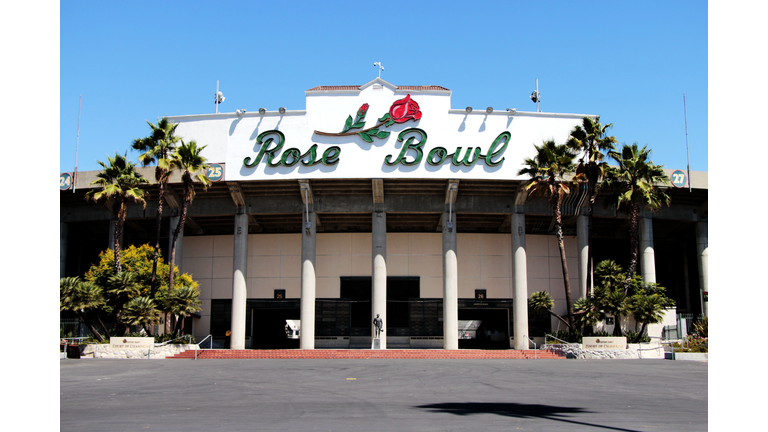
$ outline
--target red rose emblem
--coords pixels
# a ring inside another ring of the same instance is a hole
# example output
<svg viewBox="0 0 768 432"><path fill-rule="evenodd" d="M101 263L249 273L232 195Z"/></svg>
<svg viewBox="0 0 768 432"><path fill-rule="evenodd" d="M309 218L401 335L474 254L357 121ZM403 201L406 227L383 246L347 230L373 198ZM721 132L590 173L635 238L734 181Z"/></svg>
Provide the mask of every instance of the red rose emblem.
<svg viewBox="0 0 768 432"><path fill-rule="evenodd" d="M357 115L360 116L364 116L366 113L369 107L369 105L370 104L366 103L362 105L358 111Z"/></svg>
<svg viewBox="0 0 768 432"><path fill-rule="evenodd" d="M395 123L403 123L410 120L419 120L422 115L418 103L410 98L409 93L405 98L394 102L389 111L390 117Z"/></svg>

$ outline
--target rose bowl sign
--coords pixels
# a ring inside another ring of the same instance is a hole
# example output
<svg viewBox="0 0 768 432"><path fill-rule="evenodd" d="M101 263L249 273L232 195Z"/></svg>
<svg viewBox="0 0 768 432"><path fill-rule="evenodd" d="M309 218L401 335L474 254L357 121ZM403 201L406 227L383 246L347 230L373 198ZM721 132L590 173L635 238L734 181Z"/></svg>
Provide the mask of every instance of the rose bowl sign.
<svg viewBox="0 0 768 432"><path fill-rule="evenodd" d="M581 124L582 114L553 114L487 110L483 111L455 110L450 109L450 89L413 86L404 91L380 78L360 87L348 86L306 92L306 110L298 111L266 112L167 117L178 124L177 135L207 145L204 156L209 160L226 161L224 181L291 179L350 178L387 178L524 179L518 173L526 159L535 156L534 145L550 139L565 143L574 126Z"/></svg>

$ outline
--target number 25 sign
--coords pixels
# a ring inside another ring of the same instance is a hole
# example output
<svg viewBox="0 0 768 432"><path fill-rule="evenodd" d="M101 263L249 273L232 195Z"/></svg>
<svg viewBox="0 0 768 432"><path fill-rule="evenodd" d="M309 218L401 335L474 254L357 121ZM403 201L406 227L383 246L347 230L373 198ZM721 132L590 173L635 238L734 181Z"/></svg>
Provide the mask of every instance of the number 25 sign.
<svg viewBox="0 0 768 432"><path fill-rule="evenodd" d="M224 174L224 168L221 164L213 163L207 168L206 175L212 182L216 182L222 179Z"/></svg>

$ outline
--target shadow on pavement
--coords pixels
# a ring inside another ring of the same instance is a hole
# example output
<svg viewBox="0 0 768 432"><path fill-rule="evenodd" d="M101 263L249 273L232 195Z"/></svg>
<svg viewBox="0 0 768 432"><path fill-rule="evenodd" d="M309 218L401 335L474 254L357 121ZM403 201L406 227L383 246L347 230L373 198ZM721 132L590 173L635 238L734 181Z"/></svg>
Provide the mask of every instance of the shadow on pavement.
<svg viewBox="0 0 768 432"><path fill-rule="evenodd" d="M571 420L566 417L582 414L593 414L594 412L574 407L563 407L535 404L465 402L467 403L443 403L423 405L414 407L434 412L445 413L463 416L477 414L491 414L519 418L539 418L618 431L635 432L640 431Z"/></svg>

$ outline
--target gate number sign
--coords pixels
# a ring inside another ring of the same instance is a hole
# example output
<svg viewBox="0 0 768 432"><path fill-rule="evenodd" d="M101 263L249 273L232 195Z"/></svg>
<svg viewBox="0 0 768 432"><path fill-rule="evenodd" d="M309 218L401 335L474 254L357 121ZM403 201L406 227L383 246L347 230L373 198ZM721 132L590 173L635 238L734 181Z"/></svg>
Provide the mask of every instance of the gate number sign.
<svg viewBox="0 0 768 432"><path fill-rule="evenodd" d="M72 186L72 175L69 173L62 173L60 176L60 190L69 190Z"/></svg>
<svg viewBox="0 0 768 432"><path fill-rule="evenodd" d="M207 170L206 175L212 182L216 182L222 179L224 172L224 167L220 164L214 163L209 166Z"/></svg>
<svg viewBox="0 0 768 432"><path fill-rule="evenodd" d="M671 174L670 178L673 185L678 188L685 187L688 181L687 176L685 172L681 170L676 170Z"/></svg>

